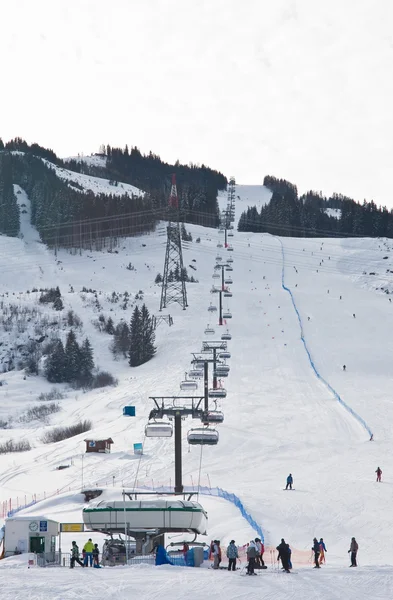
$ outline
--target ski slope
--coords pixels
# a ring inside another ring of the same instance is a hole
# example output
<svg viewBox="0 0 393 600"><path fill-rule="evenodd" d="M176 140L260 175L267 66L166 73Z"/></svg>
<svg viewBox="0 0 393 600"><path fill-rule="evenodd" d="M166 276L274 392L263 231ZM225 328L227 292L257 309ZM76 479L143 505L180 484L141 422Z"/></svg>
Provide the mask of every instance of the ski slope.
<svg viewBox="0 0 393 600"><path fill-rule="evenodd" d="M391 544L393 521L391 508L393 387L391 373L393 306L384 290L393 289L392 241L377 239L296 239L234 232L233 297L224 300L234 316L228 325L233 337L229 343L231 374L223 383L229 395L217 405L225 414L225 422L219 426L220 442L216 447L188 447L184 436L195 423L184 422L183 484L218 487L236 494L263 531L266 545L275 547L284 536L295 552L308 552L314 536L323 537L328 548L326 569L317 575L299 562L297 579L289 582L269 569L264 582L247 582L247 594L255 592L267 598L318 597L323 593L330 598L389 598L392 594ZM135 295L140 290L152 314L158 314L160 290L153 280L163 269L165 238L160 233L124 240L117 254L84 252L80 257L61 250L56 258L43 246L29 222L28 198L20 192L28 211L22 215L23 239L0 238L0 300L10 297L21 305L35 305L37 294L26 292L34 287L60 285L66 312L71 307L83 320L83 334L91 339L98 365L118 378L119 386L84 392L60 387L66 395L48 424L17 425L19 416L52 386L39 376L24 379L21 371L2 374L0 418L14 415L13 429L0 430L0 440L27 437L34 448L26 454L0 455L0 501L31 499L31 494L57 494L45 504L26 509L25 514L45 513L56 518L78 516L85 434L48 446L39 441L46 428L87 418L94 422L90 437L111 436L114 441L111 455L84 455L82 484L105 487L174 485L173 440L144 438L144 429L152 404L149 395L180 395L179 383L190 366L191 353L200 351L206 324L216 325L207 308L217 297L210 293L215 255L225 256L226 250L217 248L219 232L195 226L186 227L202 242L184 244L184 264L194 264L199 283L187 285L189 308L185 311L175 304L168 309L174 320L173 328L162 324L157 329L157 354L151 362L132 370L125 360L114 361L108 347L112 337L96 330L94 323L100 312L116 321L130 319ZM89 585L92 592L106 585L106 598L121 590L140 590L143 598L174 598L187 595L196 599L209 586L209 597L241 597L244 581L224 572L140 568L99 572ZM20 579L16 558L0 562L0 574L21 597L28 584L39 599L43 584L53 582L53 598L72 598L78 588L80 574L61 571L54 583L50 571L31 571ZM225 546L232 538L241 545L255 535L235 507L221 499L200 497L209 514L209 536L220 538ZM249 204L267 202L269 193L237 186L236 216ZM359 541L359 570L349 572L347 552L352 535ZM132 300L126 311L110 300L112 292L128 289ZM310 358L317 372L372 432L375 440L370 443L368 429L344 407L311 367ZM80 292L83 286L97 290L101 310L94 308L92 294ZM136 405L136 419L122 417L122 407L129 404ZM140 459L131 451L133 442L144 442L144 454ZM283 492L287 473L293 473L295 491ZM383 484L376 484L374 472L378 465L383 469ZM376 581L383 576L383 586L374 592ZM215 340L226 329L216 326ZM59 464L70 464L68 469L57 471ZM308 349L309 356L301 338L301 330ZM131 261L134 270L125 269ZM16 567L5 572L7 564ZM225 197L218 198L224 208Z"/></svg>

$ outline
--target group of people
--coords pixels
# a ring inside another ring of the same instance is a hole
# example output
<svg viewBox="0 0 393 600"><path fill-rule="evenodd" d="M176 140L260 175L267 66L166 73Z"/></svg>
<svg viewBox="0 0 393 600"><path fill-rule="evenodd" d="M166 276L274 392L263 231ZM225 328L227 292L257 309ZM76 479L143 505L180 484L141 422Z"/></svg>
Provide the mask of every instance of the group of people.
<svg viewBox="0 0 393 600"><path fill-rule="evenodd" d="M319 543L317 539L317 538L314 537L313 542L312 552L314 553L314 557L315 567L313 568L320 568L320 565L325 563L326 561L325 556L325 552L328 552L327 551L323 538L320 538Z"/></svg>
<svg viewBox="0 0 393 600"><path fill-rule="evenodd" d="M83 548L82 554L83 562L80 559L79 548L75 541L72 542L70 568L74 568L76 562L82 567L88 567L90 564L90 567L101 568L99 560L99 551L98 544L94 544L90 537Z"/></svg>

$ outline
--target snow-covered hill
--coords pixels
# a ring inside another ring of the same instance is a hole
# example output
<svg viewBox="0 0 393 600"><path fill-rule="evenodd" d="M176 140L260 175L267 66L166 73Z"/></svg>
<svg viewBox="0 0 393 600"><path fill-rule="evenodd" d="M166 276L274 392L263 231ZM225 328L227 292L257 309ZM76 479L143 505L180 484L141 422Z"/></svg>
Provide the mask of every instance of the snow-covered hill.
<svg viewBox="0 0 393 600"><path fill-rule="evenodd" d="M386 239L295 239L234 232L233 298L225 299L224 308L230 308L233 318L228 325L233 337L229 343L231 372L224 384L229 394L219 405L225 414L217 447L183 447L183 472L185 485L218 486L237 495L264 532L267 546L276 546L284 536L297 553L309 551L313 536L324 537L328 548L325 584L312 582L303 574L296 593L291 584L265 580L267 597L283 597L289 588L300 597L317 597L324 585L332 586L331 598L340 598L350 584L361 599L368 596L371 578L385 576L386 590L392 587L392 569L372 571L371 566L393 564L390 553L393 518L391 507L393 419L391 365L393 345L388 333L393 326L393 308L388 291L393 292L393 243ZM188 310L172 305L168 310L175 322L171 328L162 323L157 330L157 354L151 362L132 370L125 360L114 361L109 350L111 336L98 331L94 323L100 314L129 320L139 290L150 311L158 314L160 291L153 279L163 269L165 238L160 231L145 237L125 239L117 254L85 252L80 256L59 252L56 260L29 227L27 210L23 224L24 239L0 238L1 300L32 308L38 299L31 288L59 285L66 311L72 309L82 320L81 336L88 335L94 347L96 361L119 380L118 386L85 392L61 388L65 398L58 400L61 410L45 422L22 424L17 419L40 401L37 396L53 387L38 376L23 378L23 372L13 371L2 375L0 420L13 416L12 428L0 430L0 440L27 438L33 447L28 453L0 455L0 500L22 504L34 494L65 492L64 512L75 509L75 495L80 491L85 434L48 446L40 441L47 428L88 418L93 422L92 436L111 436L114 442L111 455L85 455L83 462L84 484L103 486L173 485L173 440L144 438L144 429L152 404L149 395L179 395L179 383L190 366L191 352L199 352L207 323L215 326L215 340L223 333L206 309L216 299L210 292L216 255L227 256L225 250L216 247L222 237L217 231L189 225L194 241L184 245L185 266L194 265L199 283L188 285ZM209 499L209 535L220 537L225 545L233 537L239 544L249 540L250 528L224 500ZM203 573L198 581L192 573L178 589L184 591L187 584L195 594L201 581L212 587L212 597L238 597L238 583L228 584L223 573ZM361 565L370 565L355 580L341 569L347 566L348 543L353 535L359 540ZM267 192L237 186L236 215L248 205L268 201ZM111 296L127 291L131 297L126 309ZM122 407L129 404L136 406L136 418L122 417ZM282 492L289 471L294 475L295 491ZM144 442L144 454L140 460L132 451L133 442ZM383 471L383 484L376 484L374 471L379 464ZM147 573L136 570L134 576L140 586ZM166 576L149 573L160 586ZM260 593L260 582L256 578L252 591ZM184 422L184 434L195 424ZM57 512L56 501L45 510ZM55 470L61 464L71 465L66 470ZM317 377L309 359L323 379ZM81 292L83 286L96 292Z"/></svg>

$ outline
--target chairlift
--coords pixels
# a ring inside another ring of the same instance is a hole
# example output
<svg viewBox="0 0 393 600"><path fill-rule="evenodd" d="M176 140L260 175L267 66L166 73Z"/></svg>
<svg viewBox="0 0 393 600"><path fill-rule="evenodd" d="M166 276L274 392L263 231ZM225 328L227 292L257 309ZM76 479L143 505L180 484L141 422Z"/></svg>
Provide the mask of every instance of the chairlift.
<svg viewBox="0 0 393 600"><path fill-rule="evenodd" d="M204 331L204 334L207 335L214 335L215 333L215 332L214 328L210 327L210 325L207 325L207 326Z"/></svg>
<svg viewBox="0 0 393 600"><path fill-rule="evenodd" d="M232 339L232 335L230 334L228 330L227 331L227 332L222 334L221 336L221 340L226 341L228 341Z"/></svg>
<svg viewBox="0 0 393 600"><path fill-rule="evenodd" d="M183 390L191 390L193 391L197 389L198 387L198 385L196 381L187 379L187 374L185 374L185 378L180 384L180 389Z"/></svg>
<svg viewBox="0 0 393 600"><path fill-rule="evenodd" d="M232 297L233 295L231 291L230 290L226 290L224 293L224 297Z"/></svg>
<svg viewBox="0 0 393 600"><path fill-rule="evenodd" d="M233 271L233 267L232 266L228 264L226 267L226 271L228 272L232 272Z"/></svg>
<svg viewBox="0 0 393 600"><path fill-rule="evenodd" d="M229 277L225 279L224 282L225 284L229 285L233 284L233 282L232 278Z"/></svg>
<svg viewBox="0 0 393 600"><path fill-rule="evenodd" d="M210 411L207 412L201 420L205 423L212 423L214 424L223 423L224 419L224 413L220 411L214 410Z"/></svg>
<svg viewBox="0 0 393 600"><path fill-rule="evenodd" d="M234 237L234 233L231 231L228 232L228 237Z"/></svg>
<svg viewBox="0 0 393 600"><path fill-rule="evenodd" d="M145 428L145 437L171 437L173 433L173 428L172 424L168 421L164 420L156 420L148 422Z"/></svg>
<svg viewBox="0 0 393 600"><path fill-rule="evenodd" d="M218 354L218 358L221 359L227 359L231 358L231 353L227 351L223 351Z"/></svg>
<svg viewBox="0 0 393 600"><path fill-rule="evenodd" d="M216 372L219 373L228 373L230 370L230 366L228 365L219 363L219 364L216 365Z"/></svg>
<svg viewBox="0 0 393 600"><path fill-rule="evenodd" d="M232 262L233 264L234 260L232 257L229 257L227 261L227 263L231 264Z"/></svg>
<svg viewBox="0 0 393 600"><path fill-rule="evenodd" d="M211 304L210 304L208 308L208 311L212 313L217 311L217 307L215 305Z"/></svg>
<svg viewBox="0 0 393 600"><path fill-rule="evenodd" d="M214 279L218 279L220 278L220 274L218 272L214 272L216 273L213 273L212 278Z"/></svg>
<svg viewBox="0 0 393 600"><path fill-rule="evenodd" d="M198 368L193 368L195 369L191 369L188 373L189 377L196 379L200 379L203 378L204 374L204 371Z"/></svg>
<svg viewBox="0 0 393 600"><path fill-rule="evenodd" d="M217 244L217 248L222 248L223 246L221 242L219 241Z"/></svg>
<svg viewBox="0 0 393 600"><path fill-rule="evenodd" d="M218 231L220 235L221 234L224 234L224 229L220 227Z"/></svg>
<svg viewBox="0 0 393 600"><path fill-rule="evenodd" d="M215 259L217 261L215 262L219 262L222 261L222 257L219 255L217 255Z"/></svg>
<svg viewBox="0 0 393 600"><path fill-rule="evenodd" d="M234 250L233 246L228 246L227 249L227 251L233 251Z"/></svg>
<svg viewBox="0 0 393 600"><path fill-rule="evenodd" d="M219 440L219 436L218 432L214 429L206 428L197 428L189 430L187 436L187 440L190 445L216 445Z"/></svg>
<svg viewBox="0 0 393 600"><path fill-rule="evenodd" d="M221 379L221 378L225 378L228 377L229 373L228 371L222 371L217 370L213 371L213 377Z"/></svg>
<svg viewBox="0 0 393 600"><path fill-rule="evenodd" d="M227 393L225 389L223 388L211 388L213 389L209 389L208 394L209 398L226 398Z"/></svg>
<svg viewBox="0 0 393 600"><path fill-rule="evenodd" d="M229 311L222 313L222 317L225 319L231 319L232 317L232 313L229 312Z"/></svg>

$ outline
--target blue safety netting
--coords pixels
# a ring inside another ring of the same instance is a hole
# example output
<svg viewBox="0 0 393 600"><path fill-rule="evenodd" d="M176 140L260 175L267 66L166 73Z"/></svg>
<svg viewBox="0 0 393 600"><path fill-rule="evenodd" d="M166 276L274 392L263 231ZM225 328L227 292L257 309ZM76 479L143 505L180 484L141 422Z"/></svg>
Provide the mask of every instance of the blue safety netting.
<svg viewBox="0 0 393 600"><path fill-rule="evenodd" d="M313 360L304 335L302 320L291 289L285 285L285 258L284 247L281 239L277 238L281 245L282 255L282 288L289 294L299 322L301 340L309 360L311 366L316 376L328 389L339 403L363 426L371 437L372 435L372 431L363 418L359 415L343 400L339 394L324 378L317 369Z"/></svg>

